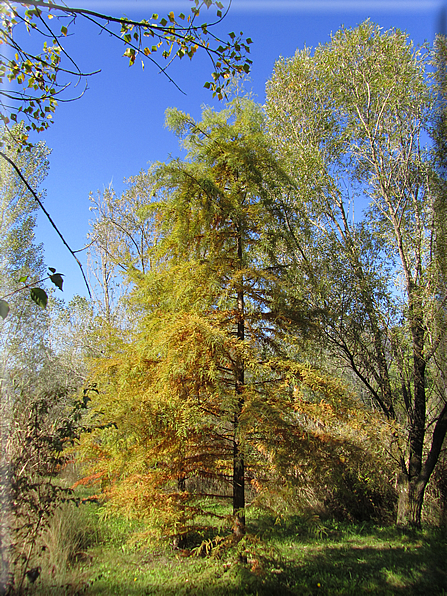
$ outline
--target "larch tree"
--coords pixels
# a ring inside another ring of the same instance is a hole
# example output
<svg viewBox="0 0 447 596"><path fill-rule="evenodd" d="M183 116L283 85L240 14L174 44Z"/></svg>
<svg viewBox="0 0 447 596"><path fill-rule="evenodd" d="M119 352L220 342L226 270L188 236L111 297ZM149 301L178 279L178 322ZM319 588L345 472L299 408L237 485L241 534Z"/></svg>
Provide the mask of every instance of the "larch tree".
<svg viewBox="0 0 447 596"><path fill-rule="evenodd" d="M312 327L311 314L304 301L287 289L281 267L269 261L269 247L277 226L270 209L290 182L277 163L264 134L264 118L259 106L238 97L220 114L206 108L199 123L177 109L168 111L167 123L183 140L188 157L160 164L138 178L153 197L139 213L153 224L153 244L146 257L150 267L143 272L136 261L130 263L129 274L135 287L132 300L141 318L131 338L121 339L113 356L97 360L93 375L99 389L91 404L92 431L84 437L81 452L88 471L86 478L102 482L109 509L145 518L152 533L181 537L197 528L199 520L223 517L212 503L217 499L232 503L231 532L237 541L245 534L246 489L255 502L267 489L277 493L279 483L300 475L296 470L304 466L302 454L313 449L314 463L323 460L317 454L321 436L314 422L323 409L316 406L323 399L333 420L346 416L348 400L341 385L300 361L294 341Z"/></svg>
<svg viewBox="0 0 447 596"><path fill-rule="evenodd" d="M271 138L296 184L297 191L284 196L277 215L283 219L284 241L297 276L307 288L313 304L325 314L321 320L321 337L357 376L377 409L389 420L401 423L401 448L397 451L399 499L397 519L400 524L420 524L424 492L440 453L447 428L447 402L444 385L437 382L442 347L445 342L445 325L438 324L445 307L445 281L436 248L444 241L437 220L437 177L430 139L436 108L436 88L429 72L433 55L428 48L415 49L405 34L394 30L385 32L368 21L353 30L340 30L328 43L315 49L298 51L293 58L279 60L267 88L267 111Z"/></svg>

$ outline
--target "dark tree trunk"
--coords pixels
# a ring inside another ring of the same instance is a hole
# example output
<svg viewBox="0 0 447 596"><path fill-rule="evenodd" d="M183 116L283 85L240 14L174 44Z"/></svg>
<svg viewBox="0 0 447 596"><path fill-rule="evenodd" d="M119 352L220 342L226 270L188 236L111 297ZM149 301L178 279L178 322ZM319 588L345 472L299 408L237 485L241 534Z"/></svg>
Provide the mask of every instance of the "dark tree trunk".
<svg viewBox="0 0 447 596"><path fill-rule="evenodd" d="M235 436L234 444L233 463L233 515L234 519L233 526L233 532L236 538L240 539L245 533L245 467L243 455L240 449L239 442ZM235 430L237 430L237 421L235 424Z"/></svg>
<svg viewBox="0 0 447 596"><path fill-rule="evenodd" d="M403 468L398 478L398 506L397 521L398 525L420 526L424 493L431 472L427 475L423 460L423 451L425 435L426 407L425 384L426 363L423 355L425 335L422 312L422 305L411 282L408 283L409 306L409 315L412 338L413 362L413 404L408 408L409 424L409 434L408 439L409 451L408 466Z"/></svg>
<svg viewBox="0 0 447 596"><path fill-rule="evenodd" d="M245 533L245 465L243 452L241 448L239 436L239 419L244 405L243 390L245 381L244 376L244 363L241 358L237 358L235 370L236 409L234 415L233 427L234 435L233 464L233 519L234 517L233 530L234 536L239 540ZM244 317L244 295L243 288L240 288L237 293L237 337L239 341L243 341L245 336ZM239 233L237 240L237 252L239 264L242 268L242 239Z"/></svg>
<svg viewBox="0 0 447 596"><path fill-rule="evenodd" d="M422 509L424 494L427 483L423 479L419 478L411 479L406 473L400 473L398 477L397 487L398 491L398 501L397 524L401 526L409 526L420 527L421 523Z"/></svg>
<svg viewBox="0 0 447 596"><path fill-rule="evenodd" d="M439 457L447 431L447 402L443 408L438 418L433 432L430 452L427 457L424 464L420 466L420 470L417 475L411 476L411 459L409 467L410 473L404 469L399 475L397 484L398 492L398 501L397 524L404 526L413 526L420 527L422 519L422 510L424 493ZM416 466L413 462L413 470Z"/></svg>
<svg viewBox="0 0 447 596"><path fill-rule="evenodd" d="M422 468L423 450L426 428L426 390L425 386L426 378L426 364L424 356L424 349L425 333L422 313L423 307L419 299L412 297L410 293L409 308L413 350L413 406L409 411L410 422L409 439L409 462L408 471L411 479L416 478L421 474Z"/></svg>

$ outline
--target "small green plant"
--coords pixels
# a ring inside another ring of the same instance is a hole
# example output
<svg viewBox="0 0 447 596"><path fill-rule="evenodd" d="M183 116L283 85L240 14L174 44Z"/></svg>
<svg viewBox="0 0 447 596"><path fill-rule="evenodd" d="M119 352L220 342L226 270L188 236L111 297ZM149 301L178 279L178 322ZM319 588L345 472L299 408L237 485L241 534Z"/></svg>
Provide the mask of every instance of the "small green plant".
<svg viewBox="0 0 447 596"><path fill-rule="evenodd" d="M210 556L218 557L228 544L228 537L217 536L212 539L203 540L200 545L192 549L192 554L199 557L205 557Z"/></svg>

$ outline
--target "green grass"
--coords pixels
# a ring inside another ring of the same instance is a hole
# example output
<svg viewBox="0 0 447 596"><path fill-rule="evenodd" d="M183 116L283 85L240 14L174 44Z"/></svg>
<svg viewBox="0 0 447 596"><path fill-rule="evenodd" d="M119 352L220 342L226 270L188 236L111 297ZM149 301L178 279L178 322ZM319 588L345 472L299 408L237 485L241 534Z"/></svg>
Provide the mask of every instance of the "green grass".
<svg viewBox="0 0 447 596"><path fill-rule="evenodd" d="M59 591L54 578L50 587L43 576L35 584L35 594L73 594L81 592L86 595L158 596L289 595L406 595L447 595L447 534L435 528L409 532L392 527L321 522L316 518L295 518L276 525L274 520L259 516L249 521L250 535L238 546L239 554L247 558L246 564L239 562L236 547L216 548L207 556L193 556L193 544L189 544L190 551L156 547L139 547L131 544L132 528L125 520L100 521L93 507L81 513L97 540L83 552L83 556L71 565L72 581Z"/></svg>

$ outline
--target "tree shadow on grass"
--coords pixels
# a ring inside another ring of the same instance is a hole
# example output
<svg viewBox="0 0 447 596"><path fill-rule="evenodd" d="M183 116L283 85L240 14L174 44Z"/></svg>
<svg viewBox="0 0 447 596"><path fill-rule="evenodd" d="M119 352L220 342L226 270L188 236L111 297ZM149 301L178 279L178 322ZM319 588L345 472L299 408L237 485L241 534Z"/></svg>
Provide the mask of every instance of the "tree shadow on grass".
<svg viewBox="0 0 447 596"><path fill-rule="evenodd" d="M446 549L436 549L424 544L418 549L405 550L405 547L367 547L351 546L347 545L341 546L328 545L322 548L320 553L313 552L301 559L298 564L290 561L284 565L284 574L287 578L287 586L291 589L293 594L357 595L361 594L400 595L436 595L447 594L447 574L445 570Z"/></svg>
<svg viewBox="0 0 447 596"><path fill-rule="evenodd" d="M209 558L200 559L193 557L182 559L174 557L139 567L135 580L129 572L120 574L119 560L109 576L100 578L84 591L84 595L169 596L289 596L293 595L306 596L314 595L337 596L381 595L414 596L418 595L447 596L447 540L434 536L425 537L421 534L411 536L391 528L373 533L366 532L363 541L356 535L344 535L342 541L336 541L332 535L325 539L303 539L278 530L278 536L272 541L280 544L280 538L284 538L284 543L278 546L277 555L249 556L247 565Z"/></svg>

